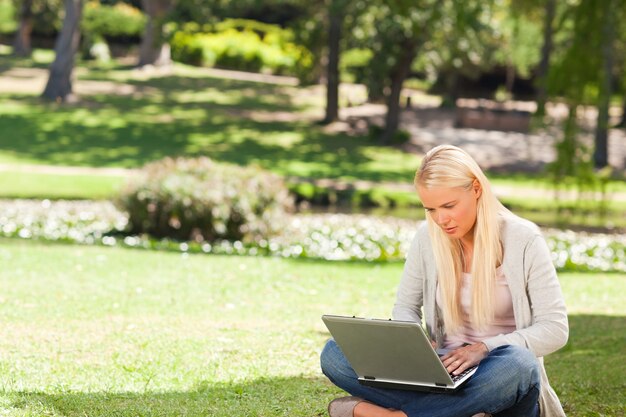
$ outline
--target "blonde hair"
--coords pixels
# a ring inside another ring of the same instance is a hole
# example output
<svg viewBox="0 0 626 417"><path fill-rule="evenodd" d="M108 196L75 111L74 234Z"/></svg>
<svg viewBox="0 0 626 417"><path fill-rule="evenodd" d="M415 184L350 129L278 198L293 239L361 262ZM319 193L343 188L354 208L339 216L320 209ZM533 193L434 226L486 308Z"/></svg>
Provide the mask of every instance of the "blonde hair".
<svg viewBox="0 0 626 417"><path fill-rule="evenodd" d="M429 151L424 158L415 178L415 185L429 189L438 187L472 189L474 181L478 181L482 190L477 202L477 216L474 228L474 247L472 261L472 289L470 319L477 328L483 328L492 321L494 314L496 268L502 263L503 252L500 240L500 217L510 213L493 194L489 181L473 158L460 148L449 145L440 145ZM430 238L432 243L438 274L438 282L441 293L443 317L447 332L453 333L462 326L463 320L460 296L463 268L461 240L448 237L427 212L426 216Z"/></svg>

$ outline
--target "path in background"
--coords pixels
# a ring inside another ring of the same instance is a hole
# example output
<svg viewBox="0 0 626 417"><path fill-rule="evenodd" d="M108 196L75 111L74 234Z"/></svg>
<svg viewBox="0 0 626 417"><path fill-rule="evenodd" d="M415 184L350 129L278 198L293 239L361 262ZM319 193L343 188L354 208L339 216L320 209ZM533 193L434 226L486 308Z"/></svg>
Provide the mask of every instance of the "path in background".
<svg viewBox="0 0 626 417"><path fill-rule="evenodd" d="M409 132L411 137L403 149L418 154L423 154L435 146L446 143L461 147L473 156L482 168L490 171L506 173L517 172L534 173L543 171L548 163L553 162L556 158L555 145L561 136L561 130L557 125L532 133L507 132L503 131L461 128L455 126L456 114L454 109L443 109L428 103L422 107L404 110L401 117L401 128ZM369 124L383 125L386 109L385 105L367 104L360 106L348 108L342 110L343 126L335 127L335 130L355 130L360 133L365 134ZM609 135L609 163L616 170L626 173L626 131L622 129L611 129ZM588 146L593 146L593 132L585 132L580 135L581 140ZM596 118L591 111L584 123L590 126L589 119ZM555 106L552 110L556 117L563 110Z"/></svg>

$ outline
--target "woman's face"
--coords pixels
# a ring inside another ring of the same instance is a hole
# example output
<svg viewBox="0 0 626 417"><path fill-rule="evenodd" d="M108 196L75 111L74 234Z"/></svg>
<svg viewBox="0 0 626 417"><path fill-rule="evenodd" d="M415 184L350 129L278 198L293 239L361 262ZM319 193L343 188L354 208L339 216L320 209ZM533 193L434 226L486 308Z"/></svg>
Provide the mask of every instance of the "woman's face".
<svg viewBox="0 0 626 417"><path fill-rule="evenodd" d="M473 241L473 231L477 216L477 201L481 194L481 188L479 182L475 180L471 189L467 190L461 187L447 188L426 188L422 186L418 186L418 193L425 209L427 213L440 228L451 238L463 239Z"/></svg>

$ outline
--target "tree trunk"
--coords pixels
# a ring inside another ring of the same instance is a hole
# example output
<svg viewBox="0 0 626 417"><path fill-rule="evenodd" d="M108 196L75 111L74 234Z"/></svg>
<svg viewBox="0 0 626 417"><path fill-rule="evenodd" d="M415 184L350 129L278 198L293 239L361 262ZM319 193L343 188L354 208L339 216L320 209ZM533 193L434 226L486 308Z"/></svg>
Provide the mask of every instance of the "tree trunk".
<svg viewBox="0 0 626 417"><path fill-rule="evenodd" d="M610 100L612 92L612 76L613 58L614 20L611 0L607 0L605 5L602 29L602 44L601 48L603 71L598 98L598 116L595 137L595 146L593 158L595 168L602 168L608 165L608 137Z"/></svg>
<svg viewBox="0 0 626 417"><path fill-rule="evenodd" d="M174 0L141 0L142 7L148 18L140 46L138 67L149 65L160 66L165 66L171 64L171 57L169 44L165 43L164 39L163 30L164 19L174 5Z"/></svg>
<svg viewBox="0 0 626 417"><path fill-rule="evenodd" d="M626 94L623 99L622 106L622 114L621 119L619 123L616 127L622 127L620 128L626 127Z"/></svg>
<svg viewBox="0 0 626 417"><path fill-rule="evenodd" d="M402 50L403 52L398 61L391 71L391 86L389 94L387 97L387 111L385 119L385 127L380 141L384 144L390 144L394 136L398 129L401 110L400 101L400 96L404 82L410 73L411 65L416 55L417 47L415 40L411 39L407 39Z"/></svg>
<svg viewBox="0 0 626 417"><path fill-rule="evenodd" d="M34 18L32 10L33 0L22 0L19 13L19 26L14 38L13 47L13 54L22 57L28 57L32 54L31 41L31 35L34 23Z"/></svg>
<svg viewBox="0 0 626 417"><path fill-rule="evenodd" d="M445 86L445 92L441 104L440 108L447 108L451 109L456 108L456 104L459 94L458 95L459 75L458 71L455 67L451 67L443 73L444 80Z"/></svg>
<svg viewBox="0 0 626 417"><path fill-rule="evenodd" d="M328 44L329 50L328 55L327 76L326 113L323 123L331 123L339 118L339 86L340 82L339 77L340 44L341 34L341 29L343 17L343 11L337 1L333 1L329 7L329 33Z"/></svg>
<svg viewBox="0 0 626 417"><path fill-rule="evenodd" d="M536 97L537 107L536 114L542 118L545 114L545 107L547 99L547 80L550 64L551 55L553 47L553 26L556 13L556 0L547 0L546 2L543 26L543 45L541 51L541 58L538 69L537 76L537 90Z"/></svg>
<svg viewBox="0 0 626 417"><path fill-rule="evenodd" d="M62 29L56 40L55 49L55 59L50 68L50 72L48 81L42 96L49 99L57 101L68 101L73 97L72 92L72 81L71 81L75 58L80 39L80 33L79 28L82 12L82 0L65 0L65 16Z"/></svg>

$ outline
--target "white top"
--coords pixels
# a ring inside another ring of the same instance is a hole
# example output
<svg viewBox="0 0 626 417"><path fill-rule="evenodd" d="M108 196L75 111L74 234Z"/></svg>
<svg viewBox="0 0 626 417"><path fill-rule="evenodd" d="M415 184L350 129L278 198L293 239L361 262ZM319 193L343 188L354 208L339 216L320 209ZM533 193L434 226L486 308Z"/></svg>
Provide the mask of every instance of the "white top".
<svg viewBox="0 0 626 417"><path fill-rule="evenodd" d="M462 280L462 285L460 293L460 299L463 317L463 325L455 334L446 334L443 347L454 349L464 345L480 342L485 339L503 334L507 334L516 330L511 293L505 276L500 266L496 270L495 306L493 321L483 329L477 329L472 322L470 318L470 314L472 298L472 275L468 273L463 273ZM436 300L438 307L442 305L440 287L437 286Z"/></svg>

